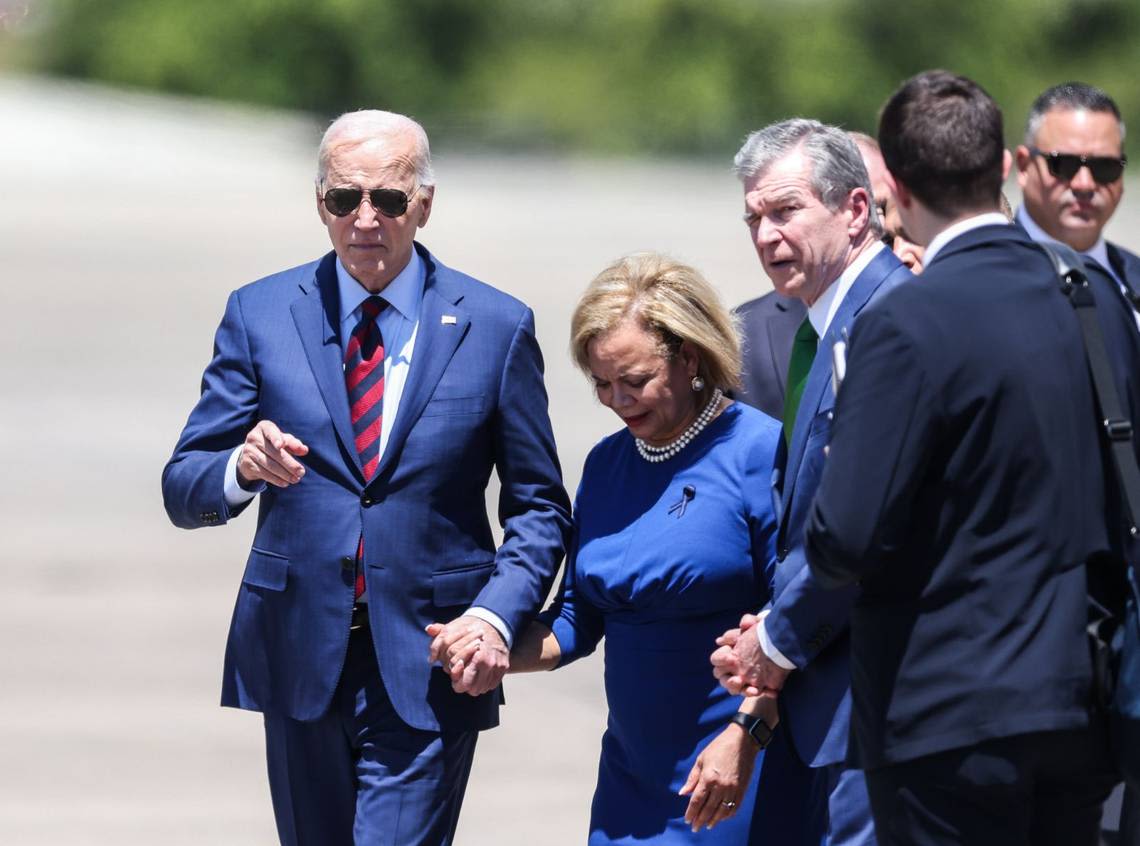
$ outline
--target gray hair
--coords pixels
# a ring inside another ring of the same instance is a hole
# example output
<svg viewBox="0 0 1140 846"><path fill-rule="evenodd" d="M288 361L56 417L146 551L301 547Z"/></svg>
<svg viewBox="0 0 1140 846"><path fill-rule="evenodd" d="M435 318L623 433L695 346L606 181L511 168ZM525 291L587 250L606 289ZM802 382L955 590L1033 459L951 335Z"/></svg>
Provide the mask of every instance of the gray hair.
<svg viewBox="0 0 1140 846"><path fill-rule="evenodd" d="M397 113L379 110L359 110L342 114L332 122L323 135L318 149L317 186L322 186L327 176L330 157L334 146L358 144L375 139L390 139L411 136L414 146L413 155L416 177L420 187L432 187L435 183L427 134L421 125L411 118Z"/></svg>
<svg viewBox="0 0 1140 846"><path fill-rule="evenodd" d="M1125 139L1126 127L1118 107L1112 98L1100 88L1082 82L1068 82L1051 87L1038 96L1032 104L1026 123L1024 139L1025 146L1036 146L1036 140L1046 113L1055 110L1075 111L1082 110L1099 113L1109 113L1115 117L1119 127L1121 142Z"/></svg>
<svg viewBox="0 0 1140 846"><path fill-rule="evenodd" d="M852 190L863 187L869 198L873 197L869 177L859 150L847 131L810 119L794 118L771 124L750 134L734 158L734 172L741 181L751 179L794 150L802 148L812 167L810 186L825 206L834 211L839 209ZM884 230L875 205L872 201L869 205L869 226L876 237L881 237Z"/></svg>

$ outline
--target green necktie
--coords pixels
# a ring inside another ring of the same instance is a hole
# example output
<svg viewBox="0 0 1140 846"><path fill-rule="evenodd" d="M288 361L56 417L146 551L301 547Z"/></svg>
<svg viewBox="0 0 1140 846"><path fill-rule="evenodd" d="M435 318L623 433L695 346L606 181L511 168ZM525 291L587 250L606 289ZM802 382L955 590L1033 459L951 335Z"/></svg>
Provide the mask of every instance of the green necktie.
<svg viewBox="0 0 1140 846"><path fill-rule="evenodd" d="M785 438L790 446L797 414L808 376L815 357L818 345L818 337L809 319L805 318L796 332L789 364L786 386L786 394L783 417Z"/></svg>

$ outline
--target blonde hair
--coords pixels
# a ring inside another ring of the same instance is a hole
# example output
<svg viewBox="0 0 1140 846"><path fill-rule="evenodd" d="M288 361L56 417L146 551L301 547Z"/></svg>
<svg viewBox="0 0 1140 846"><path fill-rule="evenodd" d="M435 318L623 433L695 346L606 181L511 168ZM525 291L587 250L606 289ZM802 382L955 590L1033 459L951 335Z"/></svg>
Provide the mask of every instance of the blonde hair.
<svg viewBox="0 0 1140 846"><path fill-rule="evenodd" d="M623 257L606 268L593 279L577 304L571 320L571 353L578 367L589 374L588 347L590 342L612 330L629 317L660 339L663 355L670 359L677 354L683 342L688 342L698 353L698 373L705 381L704 396L716 388L731 390L740 386L741 348L736 318L722 304L716 292L696 269L659 254L645 252Z"/></svg>

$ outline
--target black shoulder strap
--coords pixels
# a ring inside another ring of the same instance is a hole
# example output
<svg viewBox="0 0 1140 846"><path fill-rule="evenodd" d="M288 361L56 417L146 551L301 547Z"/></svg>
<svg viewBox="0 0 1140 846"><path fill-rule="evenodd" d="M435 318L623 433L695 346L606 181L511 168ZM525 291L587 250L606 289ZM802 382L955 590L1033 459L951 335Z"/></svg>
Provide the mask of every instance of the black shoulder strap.
<svg viewBox="0 0 1140 846"><path fill-rule="evenodd" d="M1135 539L1138 534L1136 515L1140 514L1140 468L1137 463L1132 441L1133 431L1132 423L1124 412L1113 376L1101 327L1097 317L1095 300L1089 285L1080 256L1074 251L1062 245L1038 243L1049 256L1059 276L1062 289L1076 312L1081 329L1103 427L1114 462L1118 482L1123 495L1122 505L1130 534Z"/></svg>

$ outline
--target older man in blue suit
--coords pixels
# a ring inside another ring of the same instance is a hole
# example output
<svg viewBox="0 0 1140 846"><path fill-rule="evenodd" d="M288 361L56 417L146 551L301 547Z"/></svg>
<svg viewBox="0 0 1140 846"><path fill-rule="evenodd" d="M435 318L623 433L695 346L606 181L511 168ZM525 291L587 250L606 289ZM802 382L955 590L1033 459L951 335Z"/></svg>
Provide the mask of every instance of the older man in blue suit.
<svg viewBox="0 0 1140 846"><path fill-rule="evenodd" d="M782 295L775 290L741 304L734 310L740 321L743 345L742 386L735 398L778 418L782 416L786 389L785 381L795 333L807 313L802 299ZM873 201L881 222L885 225L884 213L891 194L889 177L876 140L862 133L849 132L861 155L869 176Z"/></svg>
<svg viewBox="0 0 1140 846"><path fill-rule="evenodd" d="M174 524L188 528L223 524L259 497L257 529L238 595L226 652L222 703L264 713L271 792L280 840L285 844L451 843L479 731L496 725L510 641L541 604L564 549L570 514L555 453L532 314L524 304L441 263L413 238L429 219L435 188L427 137L417 122L393 113L366 111L346 114L331 125L319 146L316 206L335 249L323 258L252 283L231 294L197 402L162 477L166 508ZM457 681L429 661L429 651L474 636L485 645ZM496 550L486 511L485 488L493 468L502 482L498 509L505 540Z"/></svg>
<svg viewBox="0 0 1140 846"><path fill-rule="evenodd" d="M788 448L786 468L778 484L781 509L772 602L758 622L747 617L741 630L726 633L723 646L712 656L718 677L734 693L751 684L752 692L778 696L784 732L799 760L816 771L817 803L813 813L820 834L829 845L874 843L870 809L861 773L845 766L850 705L847 631L854 591L839 593L820 588L807 567L803 549L805 519L823 467L833 403L833 349L844 340L863 309L913 276L881 242L881 225L873 202L868 174L856 145L844 131L809 120L796 119L774 124L750 135L734 161L744 185L746 216L757 253L777 292L803 301L808 313L796 332L789 364L783 417ZM755 836L779 827L779 810L764 801L762 784Z"/></svg>

